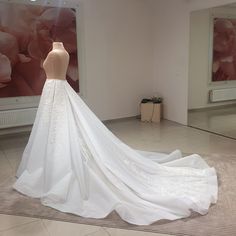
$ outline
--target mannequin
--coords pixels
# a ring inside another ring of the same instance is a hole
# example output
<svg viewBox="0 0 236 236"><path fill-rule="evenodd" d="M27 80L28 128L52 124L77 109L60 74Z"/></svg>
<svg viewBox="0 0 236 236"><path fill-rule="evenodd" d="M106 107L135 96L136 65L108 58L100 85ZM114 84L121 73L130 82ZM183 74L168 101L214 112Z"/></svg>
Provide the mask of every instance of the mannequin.
<svg viewBox="0 0 236 236"><path fill-rule="evenodd" d="M42 204L63 212L67 212L88 218L104 218L115 209L122 219L132 224L141 225L147 225L162 219L173 220L188 217L193 210L201 214L206 214L211 204L216 203L218 190L217 177L215 169L211 167L197 154L183 156L178 149L169 154L156 152L152 152L133 149L116 137L99 119L68 83L66 79L66 72L69 60L69 56L61 42L55 42L44 63L45 70L47 77L44 86L32 131L17 171L17 180L13 186L16 190L30 197L39 198Z"/></svg>
<svg viewBox="0 0 236 236"><path fill-rule="evenodd" d="M69 62L69 55L68 53L65 49L62 42L53 42L53 47L51 51L48 54L43 64L43 67L45 71L48 80L49 79L54 79L65 80L66 78L66 73Z"/></svg>

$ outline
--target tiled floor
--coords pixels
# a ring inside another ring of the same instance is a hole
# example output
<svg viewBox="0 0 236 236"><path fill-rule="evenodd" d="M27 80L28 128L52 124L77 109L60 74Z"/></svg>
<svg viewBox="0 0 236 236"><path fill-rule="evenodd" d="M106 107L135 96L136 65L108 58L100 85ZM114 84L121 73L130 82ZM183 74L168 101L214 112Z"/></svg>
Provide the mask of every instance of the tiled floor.
<svg viewBox="0 0 236 236"><path fill-rule="evenodd" d="M191 111L188 114L188 118L189 124L190 126L199 128L205 130L220 134L228 137L235 138L236 140L236 105L230 105L230 106L206 109L201 110Z"/></svg>
<svg viewBox="0 0 236 236"><path fill-rule="evenodd" d="M107 127L122 140L133 148L138 149L154 151L163 151L170 152L177 148L188 153L201 153L208 154L212 153L227 154L236 154L236 140L226 138L202 131L181 125L168 121L164 121L158 124L143 123L135 119L129 119L127 120L123 120L110 122L106 122ZM140 232L128 230L114 229L88 225L84 225L40 219L15 216L1 215L0 213L0 236L60 236L65 235L82 236L86 235L97 236L162 236L159 234L155 234L144 232ZM0 137L0 182L11 176L14 176L17 167L28 138L28 134L21 134L19 135Z"/></svg>

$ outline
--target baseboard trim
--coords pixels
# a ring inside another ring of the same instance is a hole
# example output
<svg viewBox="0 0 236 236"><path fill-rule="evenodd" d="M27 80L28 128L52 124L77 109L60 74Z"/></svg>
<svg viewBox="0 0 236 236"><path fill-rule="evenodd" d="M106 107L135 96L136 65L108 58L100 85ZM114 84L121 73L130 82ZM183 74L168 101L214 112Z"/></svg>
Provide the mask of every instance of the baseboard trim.
<svg viewBox="0 0 236 236"><path fill-rule="evenodd" d="M141 115L137 115L137 116L126 117L120 118L110 119L101 121L105 124L108 123L118 122L123 121L133 120L136 119L140 119L141 117Z"/></svg>
<svg viewBox="0 0 236 236"><path fill-rule="evenodd" d="M5 136L25 133L30 133L32 128L32 125L28 125L30 126L21 126L17 127L7 128L0 129L0 136Z"/></svg>
<svg viewBox="0 0 236 236"><path fill-rule="evenodd" d="M201 111L214 110L225 108L236 107L236 103L232 104L230 104L215 106L200 108L192 109L188 109L188 112L197 112Z"/></svg>

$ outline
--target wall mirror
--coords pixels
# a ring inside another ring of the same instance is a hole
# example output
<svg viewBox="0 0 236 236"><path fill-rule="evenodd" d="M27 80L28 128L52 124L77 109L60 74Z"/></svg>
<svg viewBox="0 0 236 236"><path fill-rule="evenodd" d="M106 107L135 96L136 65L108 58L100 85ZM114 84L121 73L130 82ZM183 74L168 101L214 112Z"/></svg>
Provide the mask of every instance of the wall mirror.
<svg viewBox="0 0 236 236"><path fill-rule="evenodd" d="M191 12L190 23L190 54L189 75L188 108L188 125L192 127L204 130L224 136L236 139L236 3L228 5Z"/></svg>

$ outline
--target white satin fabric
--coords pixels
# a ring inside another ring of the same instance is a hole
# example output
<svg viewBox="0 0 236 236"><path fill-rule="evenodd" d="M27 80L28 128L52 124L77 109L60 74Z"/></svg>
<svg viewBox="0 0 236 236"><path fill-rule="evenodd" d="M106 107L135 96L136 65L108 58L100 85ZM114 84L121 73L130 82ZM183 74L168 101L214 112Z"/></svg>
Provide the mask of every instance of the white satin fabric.
<svg viewBox="0 0 236 236"><path fill-rule="evenodd" d="M60 210L58 211L73 213L83 217L100 218L106 217L111 211L115 210L123 220L136 225L147 225L161 219L173 220L190 216L191 210L202 214L206 214L211 203L216 203L218 187L215 169L209 167L203 159L197 154L182 157L181 152L177 150L169 154L142 151L133 149L117 138L95 115L69 85L66 80L47 79L43 91L33 128L19 167L17 173L18 178L13 187L20 192L29 196L41 199L42 204Z"/></svg>

